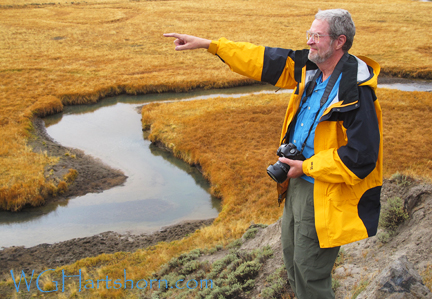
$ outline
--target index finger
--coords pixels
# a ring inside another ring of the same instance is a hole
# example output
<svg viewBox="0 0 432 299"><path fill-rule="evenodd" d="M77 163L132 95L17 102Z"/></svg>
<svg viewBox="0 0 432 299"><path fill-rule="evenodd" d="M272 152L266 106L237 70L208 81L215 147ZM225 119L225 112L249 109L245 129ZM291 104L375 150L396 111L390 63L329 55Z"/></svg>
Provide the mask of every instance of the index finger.
<svg viewBox="0 0 432 299"><path fill-rule="evenodd" d="M179 38L179 34L175 33L164 33L163 36L168 37L172 37Z"/></svg>
<svg viewBox="0 0 432 299"><path fill-rule="evenodd" d="M284 157L279 157L278 160L286 164L289 164L292 160L288 158Z"/></svg>

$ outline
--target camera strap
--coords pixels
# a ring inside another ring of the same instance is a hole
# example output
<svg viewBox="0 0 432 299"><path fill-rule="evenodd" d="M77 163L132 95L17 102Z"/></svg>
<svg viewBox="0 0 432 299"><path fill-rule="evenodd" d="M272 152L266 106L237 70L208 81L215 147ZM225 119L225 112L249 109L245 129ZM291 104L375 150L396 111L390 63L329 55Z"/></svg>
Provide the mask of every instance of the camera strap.
<svg viewBox="0 0 432 299"><path fill-rule="evenodd" d="M308 139L313 128L317 118L322 108L327 101L330 94L342 71L343 66L348 59L348 55L346 52L341 58L337 64L332 74L331 75L320 101L320 107L317 112L303 144L300 150L301 155L305 147ZM297 123L297 118L301 107L312 94L315 87L317 79L321 76L322 72L318 69L313 78L306 87L306 93L299 107L293 120ZM288 129L283 139L282 143L287 142L289 133Z"/></svg>

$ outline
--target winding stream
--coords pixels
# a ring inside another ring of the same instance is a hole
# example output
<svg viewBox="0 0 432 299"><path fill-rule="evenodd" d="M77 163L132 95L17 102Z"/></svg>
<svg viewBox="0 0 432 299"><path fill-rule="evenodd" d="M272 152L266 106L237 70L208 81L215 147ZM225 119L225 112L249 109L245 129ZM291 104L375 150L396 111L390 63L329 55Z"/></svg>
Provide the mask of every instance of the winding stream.
<svg viewBox="0 0 432 299"><path fill-rule="evenodd" d="M222 94L215 94L216 90L205 90L181 94L172 93L138 96L128 96L124 95L105 99L93 105L66 106L63 112L44 119L47 132L54 140L66 147L79 148L87 154L98 158L113 168L122 170L128 177L124 185L107 190L101 193L91 193L62 202L53 203L42 207L27 209L18 213L0 212L0 247L19 246L32 246L43 243L51 243L98 234L107 231L138 233L155 231L165 226L177 223L183 220L207 219L216 217L221 209L220 200L211 196L209 192L209 184L196 169L169 153L154 146L144 138L141 128L141 115L136 108L148 102L173 100L204 99L217 96L228 97L237 97L271 88L273 93L275 88L267 86L257 85L242 88L224 89Z"/></svg>
<svg viewBox="0 0 432 299"><path fill-rule="evenodd" d="M27 209L19 213L0 212L0 247L19 246L32 246L43 243L52 243L79 237L85 237L108 231L139 233L155 231L161 227L177 223L183 220L206 219L216 217L221 209L220 201L209 194L209 184L195 168L174 157L169 153L154 146L144 138L141 129L141 114L136 110L138 106L155 101L202 99L213 97L236 97L259 92L273 92L277 89L265 84L221 90L204 90L181 94L171 93L137 96L120 96L106 99L96 104L65 107L64 112L44 119L48 134L55 140L62 145L81 149L87 154L100 158L103 162L114 168L122 170L128 177L124 185L99 193L92 193L60 203L54 203L39 208ZM394 88L405 90L432 91L431 83L415 83L409 84L383 84L379 87ZM278 92L292 92L286 90Z"/></svg>

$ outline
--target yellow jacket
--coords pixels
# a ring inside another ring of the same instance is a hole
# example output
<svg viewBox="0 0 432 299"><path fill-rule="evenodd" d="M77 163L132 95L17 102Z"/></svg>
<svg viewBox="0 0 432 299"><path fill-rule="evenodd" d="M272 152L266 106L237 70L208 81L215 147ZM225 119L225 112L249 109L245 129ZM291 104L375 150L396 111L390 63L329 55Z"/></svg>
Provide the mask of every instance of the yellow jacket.
<svg viewBox="0 0 432 299"><path fill-rule="evenodd" d="M382 141L382 112L375 94L380 66L370 58L350 56L344 65L338 94L324 113L316 127L314 145L315 155L303 162L303 172L314 179L314 199L315 225L321 248L335 247L376 235L380 210L380 196L382 181L383 146ZM287 49L258 46L248 43L235 43L222 38L211 43L208 51L220 57L233 71L259 81L267 82L282 88L294 89L289 102L281 134L281 142L287 131L299 107L304 88L319 68L307 58L309 50L294 51Z"/></svg>

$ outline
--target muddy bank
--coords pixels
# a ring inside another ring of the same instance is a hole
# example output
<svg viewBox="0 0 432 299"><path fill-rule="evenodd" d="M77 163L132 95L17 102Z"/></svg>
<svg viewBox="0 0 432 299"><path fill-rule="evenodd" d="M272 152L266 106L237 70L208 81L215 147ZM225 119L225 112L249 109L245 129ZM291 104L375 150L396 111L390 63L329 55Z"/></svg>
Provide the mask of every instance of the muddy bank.
<svg viewBox="0 0 432 299"><path fill-rule="evenodd" d="M201 227L211 225L213 219L184 221L175 225L164 227L155 232L136 235L128 233L122 234L111 231L104 232L90 237L78 238L52 244L41 244L27 248L23 246L12 246L0 250L0 280L7 279L11 269L18 271L40 271L47 268L54 269L64 265L70 264L84 258L97 256L104 253L108 254L118 252L131 252L151 246L163 241L168 242L181 239L194 232ZM44 174L52 179L59 180L72 168L77 170L79 175L64 194L48 198L49 202L61 201L71 197L81 196L87 193L101 192L110 188L123 184L127 178L121 171L111 168L98 159L85 154L81 150L65 147L54 141L47 133L43 119L37 118L33 120L34 136L29 139L29 144L35 152L47 152L48 155L60 157L60 161L55 165L47 166Z"/></svg>
<svg viewBox="0 0 432 299"><path fill-rule="evenodd" d="M149 240L149 235L134 236L130 235L123 235L113 232L106 232L91 237L75 239L51 245L43 244L29 248L17 247L10 247L0 252L0 274L11 269L39 269L45 267L54 268L65 264L69 264L86 257L98 255L104 253L111 253L119 251L131 251L153 245ZM123 184L127 177L121 171L113 169L100 161L84 154L82 151L64 147L52 140L47 134L42 120L38 119L34 120L35 136L29 142L35 151L46 151L49 155L61 157L58 165L46 167L45 174L60 178L71 168L76 169L79 173L78 177L65 194L49 200L60 200L71 197L83 195L90 192L101 192L112 187ZM193 231L187 232L180 230L172 230L173 238L164 240L156 238L156 242L174 240L174 237L179 239ZM398 78L387 78L379 83L391 83L400 82ZM134 241L129 242L129 238Z"/></svg>
<svg viewBox="0 0 432 299"><path fill-rule="evenodd" d="M33 130L34 137L29 139L29 144L35 152L42 152L46 151L48 155L60 157L59 163L52 166L48 166L45 170L45 176L52 178L58 181L72 168L78 171L78 178L68 187L68 191L56 197L47 198L47 201L57 201L94 192L101 192L124 183L127 178L127 176L119 170L114 169L108 166L98 159L84 154L84 152L78 149L65 147L57 143L47 134L43 120L36 117L33 121L34 132ZM407 84L417 82L430 83L431 81L415 79L398 78L381 75L378 80L380 84L405 83ZM155 145L161 148L166 148L164 145L155 143ZM201 171L199 165L194 165Z"/></svg>
<svg viewBox="0 0 432 299"><path fill-rule="evenodd" d="M55 180L62 180L63 176L68 173L69 169L74 169L78 171L78 176L72 184L68 186L68 190L64 193L55 197L51 197L46 200L51 201L57 201L72 197L79 196L89 193L101 192L110 188L121 185L126 181L127 177L119 170L114 169L104 163L100 160L86 154L82 151L78 149L64 147L56 142L47 134L43 120L39 118L34 118L33 123L34 130L33 132L34 136L29 139L29 144L33 149L34 152L47 152L48 155L53 156L60 157L60 161L55 165L47 166L44 172L45 176Z"/></svg>
<svg viewBox="0 0 432 299"><path fill-rule="evenodd" d="M394 84L398 83L403 84L421 83L428 84L432 84L432 80L421 79L401 78L397 77L393 77L383 74L385 75L381 74L378 77L378 84Z"/></svg>
<svg viewBox="0 0 432 299"><path fill-rule="evenodd" d="M139 235L129 234L121 234L110 231L99 234L89 237L72 239L67 241L50 244L42 244L28 248L15 246L6 248L0 252L0 279L10 278L10 270L21 272L22 269L27 273L32 271L39 272L44 269L54 269L64 265L71 264L81 259L89 257L93 257L104 253L107 254L118 252L131 252L151 246L161 242L168 242L181 239L189 234L194 232L201 227L210 225L214 219L208 219L206 220L184 221L178 224L161 228L159 231L149 234L144 233Z"/></svg>

